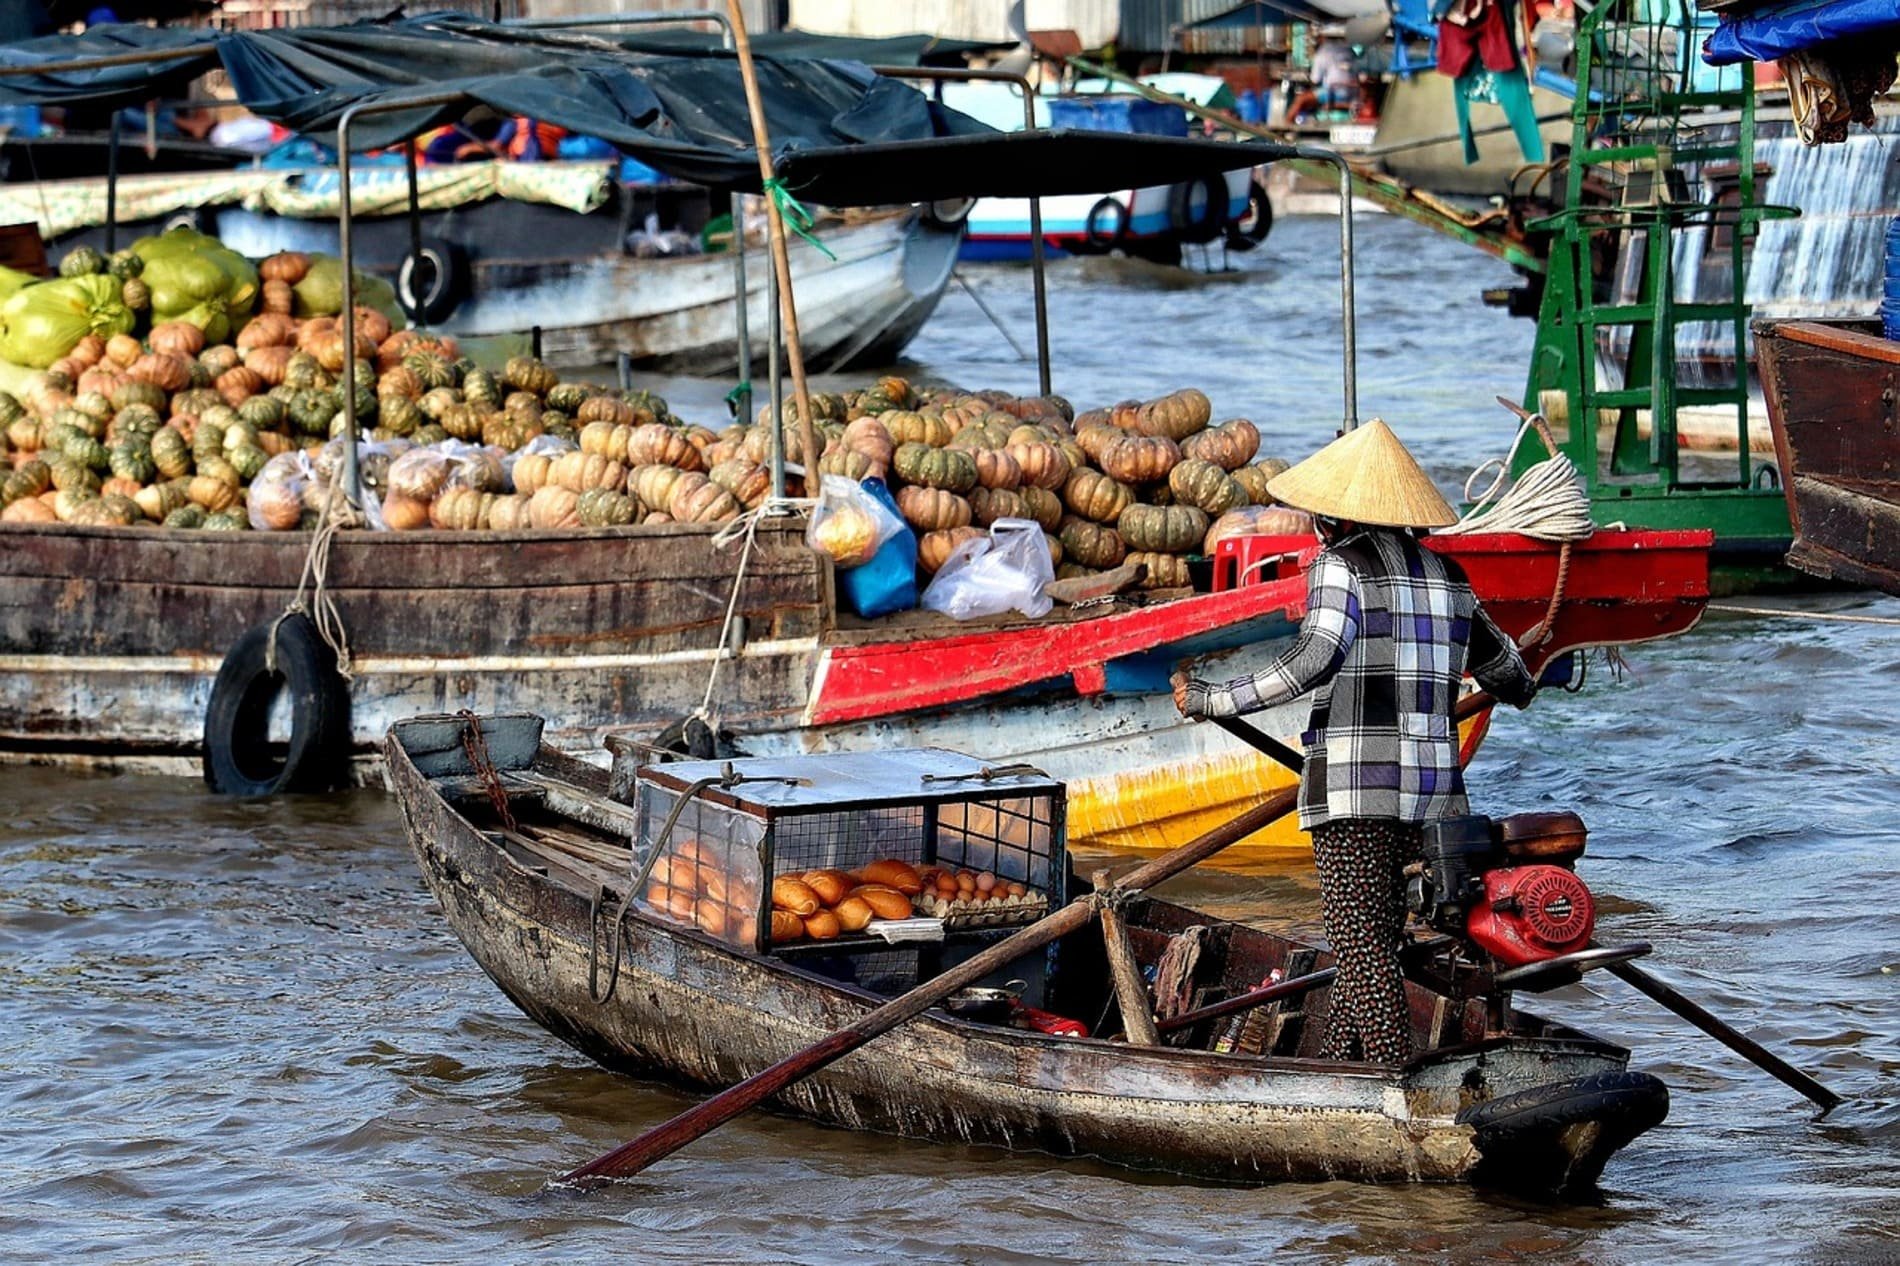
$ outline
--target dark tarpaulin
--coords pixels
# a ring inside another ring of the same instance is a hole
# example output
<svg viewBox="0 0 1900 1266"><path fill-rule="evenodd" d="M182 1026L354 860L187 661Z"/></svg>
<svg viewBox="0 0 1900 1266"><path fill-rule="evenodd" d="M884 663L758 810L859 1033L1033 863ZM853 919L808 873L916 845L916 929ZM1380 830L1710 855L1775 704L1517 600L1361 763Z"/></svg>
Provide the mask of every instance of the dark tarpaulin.
<svg viewBox="0 0 1900 1266"><path fill-rule="evenodd" d="M0 104L75 105L110 107L141 104L155 97L181 95L191 80L219 66L218 56L206 47L216 42L216 33L200 29L152 28L132 23L95 26L79 35L52 35L0 45L0 67L61 63L88 58L189 48L206 50L172 59L80 71L0 76Z"/></svg>
<svg viewBox="0 0 1900 1266"><path fill-rule="evenodd" d="M972 197L1021 197L1105 193L1138 185L1169 185L1294 156L1292 147L1266 142L1239 142L1074 130L1040 130L889 143L844 150L781 155L775 167L779 176L801 199L841 206Z"/></svg>
<svg viewBox="0 0 1900 1266"><path fill-rule="evenodd" d="M1016 47L1014 43L994 44L949 39L928 35L903 35L878 38L821 35L797 31L757 32L749 37L755 55L782 58L805 58L849 60L884 66L958 65L966 55ZM678 55L724 52L722 34L663 28L588 28L582 28L631 51Z"/></svg>
<svg viewBox="0 0 1900 1266"><path fill-rule="evenodd" d="M218 36L218 55L239 101L257 114L322 142L334 143L337 124L351 106L386 104L397 108L352 121L352 149L383 148L460 117L475 103L507 116L524 115L609 142L671 176L705 185L757 192L761 185L737 58L707 53L679 56L634 52L593 34L496 25L453 13L335 27L233 32ZM1004 134L929 100L922 92L848 60L758 58L759 89L775 151L775 168L800 199L836 205L876 205L965 196L1078 193L1167 183L1286 156L1283 147L1092 133ZM0 101L71 102L147 98L154 91L130 86L138 79L182 74L179 62L0 79ZM132 48L175 48L191 42L190 33L120 25L99 29L116 47L86 46L87 36L32 41L31 55L49 62ZM401 108L402 103L455 93L448 103Z"/></svg>

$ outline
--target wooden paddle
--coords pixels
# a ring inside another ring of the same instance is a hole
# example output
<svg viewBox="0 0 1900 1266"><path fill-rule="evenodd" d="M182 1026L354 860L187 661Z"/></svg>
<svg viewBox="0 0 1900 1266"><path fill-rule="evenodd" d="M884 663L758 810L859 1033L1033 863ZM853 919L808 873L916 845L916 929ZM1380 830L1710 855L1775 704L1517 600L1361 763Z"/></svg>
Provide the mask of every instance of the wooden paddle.
<svg viewBox="0 0 1900 1266"><path fill-rule="evenodd" d="M1285 788L1224 824L1136 868L1106 892L1079 899L869 1013L807 1049L777 1063L598 1158L561 1176L561 1183L588 1183L633 1175L908 1020L940 1004L952 994L1029 953L1089 924L1103 902L1150 889L1286 816L1296 806L1297 789Z"/></svg>

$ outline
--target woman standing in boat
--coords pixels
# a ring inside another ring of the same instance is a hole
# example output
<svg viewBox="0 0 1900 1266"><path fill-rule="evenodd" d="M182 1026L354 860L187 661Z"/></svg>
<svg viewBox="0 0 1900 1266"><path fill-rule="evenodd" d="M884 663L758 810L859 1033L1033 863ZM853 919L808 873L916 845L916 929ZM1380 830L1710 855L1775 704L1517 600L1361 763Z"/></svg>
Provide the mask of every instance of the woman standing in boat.
<svg viewBox="0 0 1900 1266"><path fill-rule="evenodd" d="M1222 685L1175 676L1176 705L1190 718L1235 716L1262 710L1315 690L1299 799L1300 822L1312 835L1326 925L1340 969L1322 1058L1401 1064L1411 1057L1411 1036L1399 962L1405 917L1402 869L1418 852L1421 824L1468 812L1452 710L1467 670L1497 697L1522 708L1537 689L1515 646L1480 608L1459 564L1421 547L1418 532L1455 523L1458 516L1388 426L1376 419L1344 435L1267 485L1277 501L1313 513L1325 546L1309 570L1308 608L1296 643L1264 671Z"/></svg>

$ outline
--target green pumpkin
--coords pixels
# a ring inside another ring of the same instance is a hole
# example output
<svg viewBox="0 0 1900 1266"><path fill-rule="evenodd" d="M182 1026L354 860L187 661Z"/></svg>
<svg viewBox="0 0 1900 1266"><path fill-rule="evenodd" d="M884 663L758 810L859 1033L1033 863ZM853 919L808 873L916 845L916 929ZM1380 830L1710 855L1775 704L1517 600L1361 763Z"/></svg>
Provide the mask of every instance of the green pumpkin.
<svg viewBox="0 0 1900 1266"><path fill-rule="evenodd" d="M339 413L339 402L332 392L320 390L304 390L291 403L288 413L291 424L298 433L325 438L329 435L332 421Z"/></svg>
<svg viewBox="0 0 1900 1266"><path fill-rule="evenodd" d="M450 437L466 441L477 441L481 437L485 414L473 405L464 403L450 406L442 411L435 419Z"/></svg>
<svg viewBox="0 0 1900 1266"><path fill-rule="evenodd" d="M1110 569L1120 564L1125 556L1125 544L1116 529L1073 515L1064 517L1060 524L1058 537L1067 559L1084 567L1100 570Z"/></svg>
<svg viewBox="0 0 1900 1266"><path fill-rule="evenodd" d="M287 419L287 409L284 402L266 395L255 395L244 400L237 408L237 416L259 432L275 430L284 425Z"/></svg>
<svg viewBox="0 0 1900 1266"><path fill-rule="evenodd" d="M450 438L447 431L438 424L430 423L419 427L409 437L413 443L420 446L438 444Z"/></svg>
<svg viewBox="0 0 1900 1266"><path fill-rule="evenodd" d="M548 408L558 410L571 417L589 397L591 393L586 385L574 383L559 383L549 389L545 397Z"/></svg>
<svg viewBox="0 0 1900 1266"><path fill-rule="evenodd" d="M401 396L391 395L382 397L378 402L377 415L381 429L394 436L405 436L414 432L427 419L415 401Z"/></svg>
<svg viewBox="0 0 1900 1266"><path fill-rule="evenodd" d="M293 353L286 363L283 385L299 390L307 390L317 387L324 376L320 363L309 353L299 351Z"/></svg>
<svg viewBox="0 0 1900 1266"><path fill-rule="evenodd" d="M140 278L127 278L121 284L121 303L128 310L135 313L149 310L151 302L151 291L149 286Z"/></svg>
<svg viewBox="0 0 1900 1266"><path fill-rule="evenodd" d="M205 516L201 528L207 531L244 531L251 529L244 511L233 508Z"/></svg>
<svg viewBox="0 0 1900 1266"><path fill-rule="evenodd" d="M101 483L99 477L86 464L64 453L58 453L47 461L51 481L54 488L60 491L97 491Z"/></svg>
<svg viewBox="0 0 1900 1266"><path fill-rule="evenodd" d="M976 464L967 452L912 442L899 445L894 454L893 469L900 478L909 483L961 493L969 491L977 482Z"/></svg>
<svg viewBox="0 0 1900 1266"><path fill-rule="evenodd" d="M962 427L951 439L947 447L961 450L984 449L1004 449L1010 441L1010 429L989 419Z"/></svg>
<svg viewBox="0 0 1900 1266"><path fill-rule="evenodd" d="M180 431L168 426L161 428L150 437L149 448L157 473L169 479L188 475L192 468L192 458L190 446Z"/></svg>
<svg viewBox="0 0 1900 1266"><path fill-rule="evenodd" d="M71 251L61 260L58 270L61 277L69 278L99 274L105 271L107 262L103 254L96 249L89 246L80 246Z"/></svg>
<svg viewBox="0 0 1900 1266"><path fill-rule="evenodd" d="M454 366L448 359L431 352L414 352L404 357L403 363L421 382L425 390L440 388L453 388L459 381Z"/></svg>
<svg viewBox="0 0 1900 1266"><path fill-rule="evenodd" d="M240 476L247 484L260 473L269 459L269 455L262 449L252 444L247 443L227 451L226 458L237 471Z"/></svg>
<svg viewBox="0 0 1900 1266"><path fill-rule="evenodd" d="M531 356L516 356L508 359L504 365L502 377L507 386L515 390L530 392L538 396L544 395L558 383L553 371L540 360Z"/></svg>
<svg viewBox="0 0 1900 1266"><path fill-rule="evenodd" d="M447 387L436 387L427 391L417 400L417 405L423 415L434 421L439 421L445 411L463 403L463 397L459 390Z"/></svg>
<svg viewBox="0 0 1900 1266"><path fill-rule="evenodd" d="M1177 502L1201 509L1210 516L1215 517L1251 502L1247 491L1220 466L1209 460L1185 457L1169 474L1169 486Z"/></svg>
<svg viewBox="0 0 1900 1266"><path fill-rule="evenodd" d="M26 409L17 398L7 392L0 392L0 426L7 426L26 415Z"/></svg>
<svg viewBox="0 0 1900 1266"><path fill-rule="evenodd" d="M149 444L137 441L127 441L114 446L109 452L109 467L113 476L142 484L149 483L158 473Z"/></svg>
<svg viewBox="0 0 1900 1266"><path fill-rule="evenodd" d="M198 529L204 527L207 516L203 508L195 504L188 504L168 513L162 521L162 527L178 529Z"/></svg>
<svg viewBox="0 0 1900 1266"><path fill-rule="evenodd" d="M577 513L583 525L595 527L622 526L634 524L641 509L635 499L610 489L592 489L581 494L577 504Z"/></svg>
<svg viewBox="0 0 1900 1266"><path fill-rule="evenodd" d="M10 472L0 483L0 505L5 505L29 496L37 496L52 487L52 473L46 461L35 459Z"/></svg>
<svg viewBox="0 0 1900 1266"><path fill-rule="evenodd" d="M103 437L106 425L103 420L83 411L69 407L63 407L54 411L48 420L54 425L69 427L90 438L98 439Z"/></svg>
<svg viewBox="0 0 1900 1266"><path fill-rule="evenodd" d="M1153 506L1149 505L1133 505L1123 512L1117 523L1117 530L1129 547L1139 552L1182 554L1196 552L1208 530L1209 520L1205 512L1192 505Z"/></svg>
<svg viewBox="0 0 1900 1266"><path fill-rule="evenodd" d="M110 275L123 281L139 277L144 270L144 259L129 247L113 252L106 260L106 270Z"/></svg>
<svg viewBox="0 0 1900 1266"><path fill-rule="evenodd" d="M65 446L63 450L67 455L84 464L93 471L104 472L110 470L110 453L100 441L87 437L82 437Z"/></svg>
<svg viewBox="0 0 1900 1266"><path fill-rule="evenodd" d="M119 409L114 416L112 424L120 435L140 435L148 437L155 433L163 424L164 419L155 408L145 404L133 403Z"/></svg>
<svg viewBox="0 0 1900 1266"><path fill-rule="evenodd" d="M501 385L489 372L476 367L463 377L462 389L465 400L472 405L483 406L499 409L503 396Z"/></svg>
<svg viewBox="0 0 1900 1266"><path fill-rule="evenodd" d="M84 441L90 438L84 430L69 423L50 419L43 426L41 432L41 442L44 449L55 452L64 453L70 445Z"/></svg>

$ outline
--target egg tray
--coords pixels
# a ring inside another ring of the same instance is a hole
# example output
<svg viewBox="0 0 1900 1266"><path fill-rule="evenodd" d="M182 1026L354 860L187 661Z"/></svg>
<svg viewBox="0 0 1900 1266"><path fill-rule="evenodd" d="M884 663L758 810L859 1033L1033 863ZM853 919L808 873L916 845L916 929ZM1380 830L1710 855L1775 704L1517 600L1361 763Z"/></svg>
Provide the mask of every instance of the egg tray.
<svg viewBox="0 0 1900 1266"><path fill-rule="evenodd" d="M951 902L933 893L913 897L913 906L918 912L941 920L946 930L1004 926L1033 922L1048 912L1050 903L1047 895L1037 890L1015 897L1007 897L999 901L987 901L980 904L961 901Z"/></svg>

